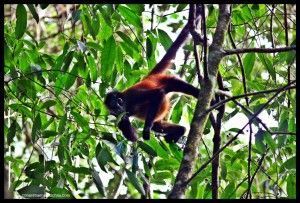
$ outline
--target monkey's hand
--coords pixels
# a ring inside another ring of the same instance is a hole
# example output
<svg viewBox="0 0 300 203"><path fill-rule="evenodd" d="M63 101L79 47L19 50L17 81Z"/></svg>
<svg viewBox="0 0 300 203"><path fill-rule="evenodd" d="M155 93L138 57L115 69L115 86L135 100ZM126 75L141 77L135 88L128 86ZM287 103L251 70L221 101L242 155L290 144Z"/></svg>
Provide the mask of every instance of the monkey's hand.
<svg viewBox="0 0 300 203"><path fill-rule="evenodd" d="M144 127L143 134L144 141L145 140L149 140L150 138L150 128L148 127Z"/></svg>

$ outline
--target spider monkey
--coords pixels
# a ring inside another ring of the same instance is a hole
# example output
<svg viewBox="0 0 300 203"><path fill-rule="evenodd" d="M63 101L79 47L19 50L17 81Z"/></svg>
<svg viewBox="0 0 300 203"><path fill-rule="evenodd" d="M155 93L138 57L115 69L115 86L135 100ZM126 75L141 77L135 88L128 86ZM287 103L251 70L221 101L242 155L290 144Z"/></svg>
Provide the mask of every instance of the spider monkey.
<svg viewBox="0 0 300 203"><path fill-rule="evenodd" d="M108 92L104 102L112 115L116 116L123 115L117 127L122 131L123 135L129 140L133 142L137 141L137 135L135 130L131 125L129 119L130 115L146 121L145 122L143 132L143 139L148 140L150 139L150 130L160 133L166 134L164 137L167 143L175 142L176 143L185 132L185 127L163 121L170 108L169 93L174 92L178 92L193 96L193 97L197 98L199 93L199 89L174 76L168 75L164 73L172 64L171 60L175 58L177 51L180 47L187 39L189 35L189 26L187 23L177 38L161 60L152 70L148 75L139 82L125 90L121 92L117 91ZM199 21L200 11L197 10L196 17L196 23Z"/></svg>

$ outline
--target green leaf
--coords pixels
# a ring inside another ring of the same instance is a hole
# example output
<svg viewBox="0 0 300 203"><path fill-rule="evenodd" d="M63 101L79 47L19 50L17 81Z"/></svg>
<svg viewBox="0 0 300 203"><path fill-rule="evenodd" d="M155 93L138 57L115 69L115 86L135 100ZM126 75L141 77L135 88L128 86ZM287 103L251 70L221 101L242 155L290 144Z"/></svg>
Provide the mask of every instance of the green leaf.
<svg viewBox="0 0 300 203"><path fill-rule="evenodd" d="M287 179L286 192L287 190L288 198L295 199L296 197L296 176L294 174L290 174Z"/></svg>
<svg viewBox="0 0 300 203"><path fill-rule="evenodd" d="M289 115L289 111L288 111L284 109L283 108L280 114L279 123L279 131L286 132L287 132L288 128Z"/></svg>
<svg viewBox="0 0 300 203"><path fill-rule="evenodd" d="M125 6L121 5L119 5L117 9L118 9L119 13L131 24L134 26L136 27L134 28L141 29L142 27L142 25L140 17L129 8Z"/></svg>
<svg viewBox="0 0 300 203"><path fill-rule="evenodd" d="M143 195L145 195L145 193L144 189L141 185L135 174L130 171L126 169L126 172L129 180L137 190L138 191Z"/></svg>
<svg viewBox="0 0 300 203"><path fill-rule="evenodd" d="M34 143L36 140L36 138L38 134L41 129L41 118L39 113L38 113L33 123L32 132L32 139Z"/></svg>
<svg viewBox="0 0 300 203"><path fill-rule="evenodd" d="M92 174L91 173L91 172L90 168L84 167L76 167L69 165L62 165L64 169L70 172L81 174L88 175Z"/></svg>
<svg viewBox="0 0 300 203"><path fill-rule="evenodd" d="M268 145L269 145L273 152L274 151L276 150L276 144L270 133L266 132L264 135L264 139Z"/></svg>
<svg viewBox="0 0 300 203"><path fill-rule="evenodd" d="M37 13L35 8L33 4L27 4L27 6L29 9L33 17L36 21L38 24L39 20L39 15Z"/></svg>
<svg viewBox="0 0 300 203"><path fill-rule="evenodd" d="M78 73L78 69L83 67L81 67L82 62L80 60L80 62L78 61L73 67L73 68L70 73L70 75L69 73L65 82L65 90L68 90L74 83L77 77L76 76Z"/></svg>
<svg viewBox="0 0 300 203"><path fill-rule="evenodd" d="M228 199L235 198L236 194L235 196L235 184L234 182L230 182L226 187L223 192L221 196L221 199Z"/></svg>
<svg viewBox="0 0 300 203"><path fill-rule="evenodd" d="M66 72L68 69L72 61L73 57L74 51L70 51L69 54L68 52L64 60L64 65L61 70L64 72Z"/></svg>
<svg viewBox="0 0 300 203"><path fill-rule="evenodd" d="M150 146L147 144L143 142L139 141L138 142L138 146L144 151L148 154L154 157L158 156L157 155L156 151Z"/></svg>
<svg viewBox="0 0 300 203"><path fill-rule="evenodd" d="M99 152L96 157L97 159L97 161L100 167L103 171L107 172L105 168L105 165L109 162L111 162L117 165L118 165L114 160L110 151L105 147L103 147Z"/></svg>
<svg viewBox="0 0 300 203"><path fill-rule="evenodd" d="M162 171L160 172L156 172L153 176L153 178L159 180L163 180L172 178L172 173L169 171Z"/></svg>
<svg viewBox="0 0 300 203"><path fill-rule="evenodd" d="M189 4L179 4L177 7L176 12L179 12L185 9L185 7Z"/></svg>
<svg viewBox="0 0 300 203"><path fill-rule="evenodd" d="M135 52L138 52L138 47L135 42L132 41L131 38L122 32L120 31L117 32L117 33L121 38L127 45L129 48Z"/></svg>
<svg viewBox="0 0 300 203"><path fill-rule="evenodd" d="M169 157L169 153L160 145L156 139L151 136L149 141L145 142L149 145L156 151L157 155L163 158L165 158Z"/></svg>
<svg viewBox="0 0 300 203"><path fill-rule="evenodd" d="M83 128L85 127L89 127L88 122L85 118L78 113L73 111L71 111L71 113L73 116L75 120L79 125L79 126Z"/></svg>
<svg viewBox="0 0 300 203"><path fill-rule="evenodd" d="M18 193L22 196L26 198L42 198L44 194L45 190L45 188L41 186L42 187L35 185L29 185L27 186L26 186L18 190Z"/></svg>
<svg viewBox="0 0 300 203"><path fill-rule="evenodd" d="M94 183L95 183L98 190L100 194L104 197L106 196L105 191L105 189L101 180L98 173L94 170L92 170L92 175Z"/></svg>
<svg viewBox="0 0 300 203"><path fill-rule="evenodd" d="M86 143L82 143L80 144L79 145L79 149L82 154L88 157L89 157L89 149L87 144Z"/></svg>
<svg viewBox="0 0 300 203"><path fill-rule="evenodd" d="M171 120L175 123L179 123L180 120L183 112L183 106L184 106L183 102L179 99L173 109L172 112Z"/></svg>
<svg viewBox="0 0 300 203"><path fill-rule="evenodd" d="M144 7L146 6L143 4L127 4L126 6L128 7L135 13L139 16L142 16L142 12L146 9Z"/></svg>
<svg viewBox="0 0 300 203"><path fill-rule="evenodd" d="M173 42L172 40L166 32L160 29L159 28L158 33L160 41L160 42L164 48L166 52L169 49Z"/></svg>
<svg viewBox="0 0 300 203"><path fill-rule="evenodd" d="M16 112L18 112L22 114L22 115L27 117L30 118L32 117L32 112L28 109L29 108L21 104L12 104L8 106Z"/></svg>
<svg viewBox="0 0 300 203"><path fill-rule="evenodd" d="M101 62L101 74L103 78L103 80L108 80L111 76L111 72L112 74L113 70L116 54L116 44L113 36L111 36L107 41L104 46L102 51Z"/></svg>
<svg viewBox="0 0 300 203"><path fill-rule="evenodd" d="M98 75L97 71L97 67L94 57L93 58L91 55L87 56L88 63L91 75L92 82L93 81L95 82L97 79L97 75Z"/></svg>
<svg viewBox="0 0 300 203"><path fill-rule="evenodd" d="M15 35L17 39L20 39L24 34L26 30L27 24L27 13L25 8L22 4L18 4L16 10L16 18L17 18L16 22Z"/></svg>
<svg viewBox="0 0 300 203"><path fill-rule="evenodd" d="M120 176L124 173L123 169L120 169L120 174L118 173L114 173L114 177L109 181L107 189L108 189L108 193L107 198L109 199L113 199L118 189L118 187L120 184L122 180L122 176Z"/></svg>
<svg viewBox="0 0 300 203"><path fill-rule="evenodd" d="M258 53L259 58L262 63L268 71L271 76L272 77L275 82L276 80L276 73L273 65L272 64L271 60L269 59L267 55L260 53Z"/></svg>
<svg viewBox="0 0 300 203"><path fill-rule="evenodd" d="M8 132L7 137L7 145L10 146L10 145L13 141L14 136L15 138L16 132L16 128L17 124L16 120L13 120Z"/></svg>
<svg viewBox="0 0 300 203"><path fill-rule="evenodd" d="M266 149L265 143L263 142L265 134L266 134L266 131L265 131L261 129L259 129L257 133L255 135L255 146L257 150L261 153L264 153Z"/></svg>
<svg viewBox="0 0 300 203"><path fill-rule="evenodd" d="M85 28L85 30L88 30L91 35L95 41L96 37L96 33L92 25L91 19L90 19L89 15L83 15L83 22L84 22L83 24Z"/></svg>
<svg viewBox="0 0 300 203"><path fill-rule="evenodd" d="M61 164L64 164L65 157L64 150L65 152L64 145L63 147L61 143L60 145L58 145L57 153L59 160Z"/></svg>
<svg viewBox="0 0 300 203"><path fill-rule="evenodd" d="M56 103L56 101L54 100L47 100L47 101L43 103L42 107L39 109L48 108L55 105Z"/></svg>
<svg viewBox="0 0 300 203"><path fill-rule="evenodd" d="M291 132L296 132L296 116L292 113L289 114L288 127L288 131Z"/></svg>
<svg viewBox="0 0 300 203"><path fill-rule="evenodd" d="M296 169L296 156L294 156L290 158L283 163L282 166L287 169Z"/></svg>
<svg viewBox="0 0 300 203"><path fill-rule="evenodd" d="M47 130L43 132L43 138L47 138L52 137L57 135L57 132L52 130Z"/></svg>
<svg viewBox="0 0 300 203"><path fill-rule="evenodd" d="M138 154L136 150L136 148L133 152L132 161L132 172L134 173L139 169L138 162Z"/></svg>
<svg viewBox="0 0 300 203"><path fill-rule="evenodd" d="M255 53L248 53L244 58L243 62L245 69L245 74L247 79L251 79L251 73L253 69L255 62L256 58Z"/></svg>
<svg viewBox="0 0 300 203"><path fill-rule="evenodd" d="M182 150L177 144L173 143L169 143L169 146L170 150L172 153L174 157L175 158L179 161L181 161L183 156L183 152Z"/></svg>
<svg viewBox="0 0 300 203"><path fill-rule="evenodd" d="M179 165L180 162L177 160L173 158L169 157L168 159L161 159L155 162L155 169L158 170L171 170L178 169Z"/></svg>
<svg viewBox="0 0 300 203"><path fill-rule="evenodd" d="M153 52L153 49L152 44L150 38L147 38L146 43L146 56L148 60L151 56Z"/></svg>
<svg viewBox="0 0 300 203"><path fill-rule="evenodd" d="M78 187L76 182L74 178L67 173L65 174L66 178L66 179L69 183L73 189L78 190Z"/></svg>
<svg viewBox="0 0 300 203"><path fill-rule="evenodd" d="M226 180L227 174L227 168L225 163L223 162L221 162L221 174L220 174L223 180Z"/></svg>
<svg viewBox="0 0 300 203"><path fill-rule="evenodd" d="M65 127L67 119L67 115L65 113L61 118L59 122L58 131L59 134L63 134L64 131L66 126Z"/></svg>

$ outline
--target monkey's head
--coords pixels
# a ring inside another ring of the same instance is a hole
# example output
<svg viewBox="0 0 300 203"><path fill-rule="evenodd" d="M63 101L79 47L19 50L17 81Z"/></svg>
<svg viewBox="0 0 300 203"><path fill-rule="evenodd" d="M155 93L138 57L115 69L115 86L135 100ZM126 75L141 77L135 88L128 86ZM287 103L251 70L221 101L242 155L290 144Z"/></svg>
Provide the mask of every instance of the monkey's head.
<svg viewBox="0 0 300 203"><path fill-rule="evenodd" d="M121 92L117 91L113 91L108 93L104 101L104 102L106 106L109 110L111 115L117 116L125 112L126 110L125 101L124 103L124 98Z"/></svg>

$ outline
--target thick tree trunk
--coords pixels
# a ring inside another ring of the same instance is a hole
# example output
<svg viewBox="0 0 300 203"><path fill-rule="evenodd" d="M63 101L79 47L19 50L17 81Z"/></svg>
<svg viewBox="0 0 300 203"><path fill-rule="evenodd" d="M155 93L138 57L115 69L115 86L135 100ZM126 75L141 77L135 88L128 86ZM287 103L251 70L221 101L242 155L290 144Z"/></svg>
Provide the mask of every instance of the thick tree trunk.
<svg viewBox="0 0 300 203"><path fill-rule="evenodd" d="M176 178L174 186L171 192L168 197L174 199L183 198L189 180L193 173L196 159L198 156L198 150L201 138L205 126L208 118L208 114L203 115L202 112L205 112L209 107L213 94L217 76L219 64L222 58L222 45L224 40L224 36L227 30L230 17L230 5L223 4L219 6L219 16L216 30L214 35L212 44L209 48L208 59L208 79L204 81L203 87L200 92L193 119L191 124L191 128L188 137L185 149L184 150L184 155Z"/></svg>

